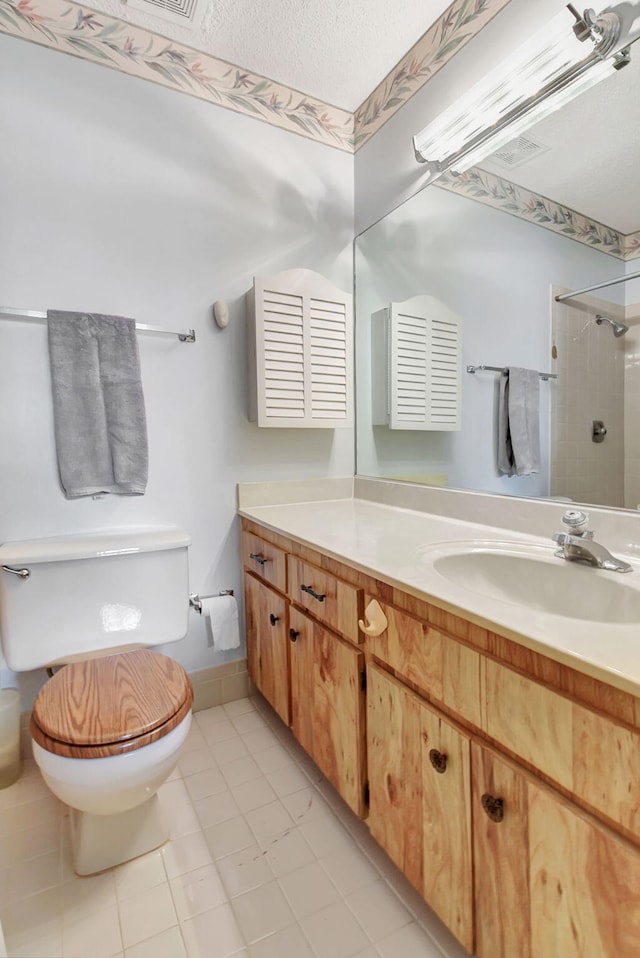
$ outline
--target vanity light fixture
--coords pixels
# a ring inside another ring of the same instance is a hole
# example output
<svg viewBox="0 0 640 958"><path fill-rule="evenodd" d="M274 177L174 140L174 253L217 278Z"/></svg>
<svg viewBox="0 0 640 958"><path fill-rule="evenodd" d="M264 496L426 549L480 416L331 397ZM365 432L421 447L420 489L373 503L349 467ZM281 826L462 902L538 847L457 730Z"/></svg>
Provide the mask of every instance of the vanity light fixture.
<svg viewBox="0 0 640 958"><path fill-rule="evenodd" d="M629 62L628 43L640 34L640 25L629 31L625 22L627 18L618 14L616 7L629 7L623 3L608 8L598 15L587 9L581 17L571 3L543 29L468 92L462 99L451 106L413 138L416 159L428 166L432 181L447 170L460 174L517 136L530 126Z"/></svg>

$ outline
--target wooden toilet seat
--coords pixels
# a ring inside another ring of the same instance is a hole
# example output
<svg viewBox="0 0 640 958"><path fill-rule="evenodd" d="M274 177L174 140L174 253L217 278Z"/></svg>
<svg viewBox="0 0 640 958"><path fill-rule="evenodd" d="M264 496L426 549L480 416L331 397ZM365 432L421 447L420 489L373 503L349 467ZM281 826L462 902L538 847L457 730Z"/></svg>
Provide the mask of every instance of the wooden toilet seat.
<svg viewBox="0 0 640 958"><path fill-rule="evenodd" d="M194 694L185 670L173 659L146 648L68 664L48 680L37 696L31 715L30 730L33 739L44 749L54 754L76 758L97 758L118 755L138 749L164 736L179 724L191 709Z"/></svg>

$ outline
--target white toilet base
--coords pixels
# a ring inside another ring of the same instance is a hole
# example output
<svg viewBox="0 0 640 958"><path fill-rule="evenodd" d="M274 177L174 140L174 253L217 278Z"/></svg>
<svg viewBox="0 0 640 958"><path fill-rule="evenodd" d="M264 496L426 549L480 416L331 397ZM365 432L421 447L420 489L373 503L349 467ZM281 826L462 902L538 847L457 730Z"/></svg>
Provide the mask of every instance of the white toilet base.
<svg viewBox="0 0 640 958"><path fill-rule="evenodd" d="M156 793L145 802L123 812L107 815L98 815L71 808L71 844L73 867L78 876L91 875L138 857L164 844L169 836L168 828L163 820Z"/></svg>

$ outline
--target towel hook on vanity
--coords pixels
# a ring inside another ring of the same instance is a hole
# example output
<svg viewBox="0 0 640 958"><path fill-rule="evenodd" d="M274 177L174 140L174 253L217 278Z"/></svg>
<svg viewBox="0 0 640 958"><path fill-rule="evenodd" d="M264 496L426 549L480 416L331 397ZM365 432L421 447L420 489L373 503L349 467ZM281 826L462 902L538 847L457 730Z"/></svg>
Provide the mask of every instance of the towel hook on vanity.
<svg viewBox="0 0 640 958"><path fill-rule="evenodd" d="M370 636L376 637L382 634L387 628L388 622L384 612L377 600L373 599L368 604L364 613L364 619L359 619L358 624L361 631Z"/></svg>

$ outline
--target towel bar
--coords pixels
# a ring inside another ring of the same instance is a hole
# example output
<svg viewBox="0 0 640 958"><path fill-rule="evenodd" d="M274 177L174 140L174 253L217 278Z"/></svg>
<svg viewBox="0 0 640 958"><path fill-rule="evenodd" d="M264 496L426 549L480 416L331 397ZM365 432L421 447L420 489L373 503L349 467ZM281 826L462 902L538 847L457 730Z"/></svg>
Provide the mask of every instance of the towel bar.
<svg viewBox="0 0 640 958"><path fill-rule="evenodd" d="M42 323L46 322L47 316L46 312L11 308L4 307L0 307L0 319ZM173 331L150 325L136 323L136 331L147 332L163 335L176 336L181 342L194 343L196 340L195 329L190 329L187 331Z"/></svg>
<svg viewBox="0 0 640 958"><path fill-rule="evenodd" d="M487 365L481 364L483 365L467 365L466 370L468 373L475 374L476 371L488 371L506 373L507 369L506 367L500 367ZM539 372L538 374L541 380L545 381L558 378L557 374L543 372Z"/></svg>

